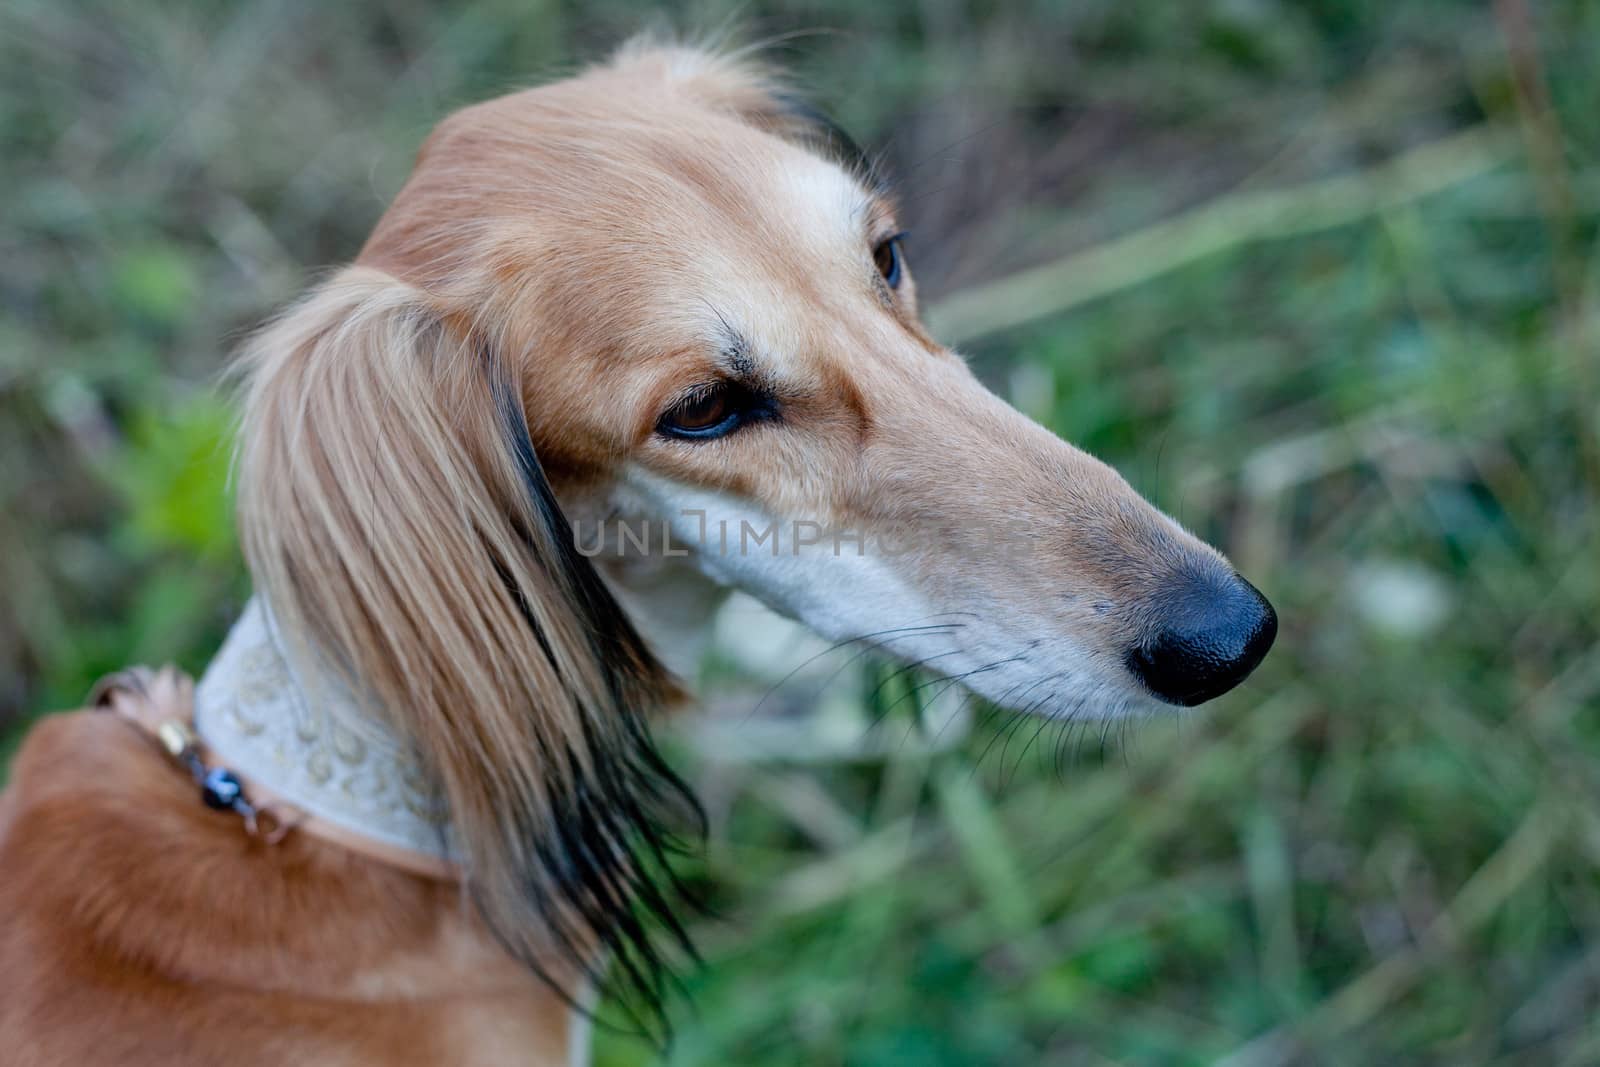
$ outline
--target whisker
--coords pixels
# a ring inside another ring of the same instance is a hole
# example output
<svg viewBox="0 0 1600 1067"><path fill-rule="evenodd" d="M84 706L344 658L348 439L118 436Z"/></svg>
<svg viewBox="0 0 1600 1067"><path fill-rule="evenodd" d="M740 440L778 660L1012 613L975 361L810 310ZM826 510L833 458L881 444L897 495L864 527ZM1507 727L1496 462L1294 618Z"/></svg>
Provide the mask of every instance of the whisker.
<svg viewBox="0 0 1600 1067"><path fill-rule="evenodd" d="M1006 691L990 705L990 711L984 717L982 725L987 726L996 716L1004 714L1014 714L1006 706L1012 695L1023 683L1019 682ZM993 747L1012 727L1013 723L997 732L990 740L973 764L972 774L976 774ZM1022 692L1026 693L1041 683L1042 679L1032 683ZM1020 715L1014 721L1020 721Z"/></svg>
<svg viewBox="0 0 1600 1067"><path fill-rule="evenodd" d="M791 670L769 688L760 700L747 712L747 717L753 717L773 695L807 667L827 656L863 642L875 641L880 644L888 643L886 638L897 640L909 636L918 636L933 633L948 633L963 627L965 623L939 623L935 624L895 627L846 638L812 655ZM823 683L819 688L824 688L852 664L872 651L870 647L860 650ZM964 612L951 612L925 616L923 618L938 618L954 615L972 615Z"/></svg>
<svg viewBox="0 0 1600 1067"><path fill-rule="evenodd" d="M955 675L944 675L936 676L912 688L888 705L874 720L874 725L882 722L895 707L925 689L944 683L943 687L934 695L930 704L938 699L952 687L971 677L994 669L1005 664L1023 661L1025 657L1017 656L1005 660L993 661L978 668ZM906 670L914 669L934 660L966 650L957 650L954 652L928 658L910 665ZM882 682L880 688L889 681L906 671L901 671Z"/></svg>
<svg viewBox="0 0 1600 1067"><path fill-rule="evenodd" d="M999 770L1001 790L1007 788L1026 757L1028 749L1052 720L1048 716L1039 718L1040 723L1020 752L1018 760L1012 767L1011 777L1007 776L1005 770L1006 754L1009 748L1011 738L1009 737L1002 751ZM1020 711L1018 717L1019 721L1032 717L1035 711L1051 698L1049 693L1038 698ZM1018 731L1013 731L1013 735Z"/></svg>

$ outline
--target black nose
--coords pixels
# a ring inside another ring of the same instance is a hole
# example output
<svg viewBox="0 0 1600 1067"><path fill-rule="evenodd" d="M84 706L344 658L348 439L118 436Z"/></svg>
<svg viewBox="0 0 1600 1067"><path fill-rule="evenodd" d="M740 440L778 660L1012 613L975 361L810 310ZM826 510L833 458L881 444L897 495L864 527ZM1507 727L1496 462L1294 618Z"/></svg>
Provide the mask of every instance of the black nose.
<svg viewBox="0 0 1600 1067"><path fill-rule="evenodd" d="M1227 692L1249 675L1269 651L1277 632L1277 617L1270 603L1243 578L1224 570L1219 573L1187 576L1175 583L1163 600L1152 637L1127 655L1127 667L1152 693L1171 703L1191 707Z"/></svg>

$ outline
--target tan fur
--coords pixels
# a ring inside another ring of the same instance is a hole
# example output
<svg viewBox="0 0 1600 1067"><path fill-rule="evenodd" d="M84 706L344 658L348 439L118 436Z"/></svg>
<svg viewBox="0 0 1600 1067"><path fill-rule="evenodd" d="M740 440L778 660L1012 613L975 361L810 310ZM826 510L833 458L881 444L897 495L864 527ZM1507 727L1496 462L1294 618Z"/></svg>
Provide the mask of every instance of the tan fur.
<svg viewBox="0 0 1600 1067"><path fill-rule="evenodd" d="M203 808L192 785L128 724L108 712L84 711L47 718L32 730L12 764L12 780L0 800L0 985L0 1061L10 1067L212 1064L252 1067L370 1065L453 1065L566 1067L568 1009L546 986L513 962L488 934L453 885L414 877L300 834L272 848L246 836L236 820Z"/></svg>
<svg viewBox="0 0 1600 1067"><path fill-rule="evenodd" d="M630 507L624 484L641 473L745 501L765 513L872 530L913 529L923 535L895 578L929 603L987 619L990 646L1030 648L1064 634L1105 670L1138 631L1145 603L1177 566L1220 559L1139 498L1118 475L1004 405L919 326L912 280L891 293L873 263L872 246L896 231L893 203L828 157L811 128L783 106L779 81L757 66L678 47L633 46L583 76L469 107L444 120L422 149L414 173L352 266L335 274L252 342L238 472L241 534L255 580L287 630L349 671L419 754L447 798L467 856L468 889L486 922L468 916L454 893L301 839L268 851L196 803L189 786L108 718L67 715L39 726L22 749L1 814L0 1041L25 1063L499 1063L508 1043L526 1041L526 1062L554 1062L564 1033L559 1002L492 941L488 930L525 962L590 955L606 936L530 851L564 825L577 783L641 755L632 720L674 702L678 686L624 622L596 636L572 608L581 591L533 501L495 391L505 387L558 496L579 517ZM782 419L703 444L667 439L654 428L674 397L725 372L728 326L782 403ZM1025 527L1031 534L1010 556L995 552L997 538Z"/></svg>
<svg viewBox="0 0 1600 1067"><path fill-rule="evenodd" d="M1098 648L1122 648L1136 641L1146 603L1177 566L1221 558L1145 502L1115 471L1068 445L993 396L954 354L931 344L916 318L915 284L910 278L886 305L869 257L872 240L897 230L893 205L799 143L767 135L769 77L694 53L633 52L580 78L476 105L449 117L423 147L416 171L363 250L360 261L439 295L457 321L491 326L500 350L526 362L528 417L535 445L565 498L600 491L630 462L686 484L723 490L757 502L766 512L859 529L913 529L934 547L905 561L916 582L940 600L1018 620L1020 630L1070 630ZM706 446L663 440L651 432L667 395L713 373L716 323L707 301L751 339L761 368L778 382L786 418ZM992 551L997 531L1029 533L1005 555Z"/></svg>
<svg viewBox="0 0 1600 1067"><path fill-rule="evenodd" d="M426 296L364 267L346 271L255 339L246 358L250 382L238 464L239 524L252 573L288 632L334 654L403 737L410 738L444 792L468 862L468 877L495 930L535 958L571 946L547 937L583 938L586 930L551 927L560 916L530 913L526 878L537 869L526 828L553 825L552 798L573 789L578 775L593 774L591 741L612 737L620 727L604 671L616 678L636 714L660 706L676 693L674 685L652 661L597 660L569 607L575 594L543 560L554 554L503 438L486 366L469 338L453 337ZM557 894L546 888L536 903L549 910ZM525 610L546 640L531 641Z"/></svg>

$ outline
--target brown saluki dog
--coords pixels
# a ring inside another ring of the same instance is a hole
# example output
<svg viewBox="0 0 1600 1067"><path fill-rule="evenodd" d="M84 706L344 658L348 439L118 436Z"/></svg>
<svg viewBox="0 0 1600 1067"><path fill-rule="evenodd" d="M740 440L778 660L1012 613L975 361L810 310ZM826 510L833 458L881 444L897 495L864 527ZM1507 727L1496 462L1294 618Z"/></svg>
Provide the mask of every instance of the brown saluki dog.
<svg viewBox="0 0 1600 1067"><path fill-rule="evenodd" d="M42 720L24 741L0 806L0 1059L9 1065L565 1064L586 1062L587 1005L602 977L633 991L645 1026L657 1018L677 890L662 861L693 802L652 745L649 721L684 696L675 680L723 591L741 588L834 641L863 643L951 677L996 704L1042 716L1117 716L1203 701L1234 686L1262 659L1277 630L1271 607L1223 558L1145 502L1115 473L1001 402L924 330L890 195L846 137L749 58L642 43L579 76L463 109L440 124L354 264L330 276L249 344L236 471L238 522L257 593L196 690L177 674L135 671L107 680L87 710Z"/></svg>

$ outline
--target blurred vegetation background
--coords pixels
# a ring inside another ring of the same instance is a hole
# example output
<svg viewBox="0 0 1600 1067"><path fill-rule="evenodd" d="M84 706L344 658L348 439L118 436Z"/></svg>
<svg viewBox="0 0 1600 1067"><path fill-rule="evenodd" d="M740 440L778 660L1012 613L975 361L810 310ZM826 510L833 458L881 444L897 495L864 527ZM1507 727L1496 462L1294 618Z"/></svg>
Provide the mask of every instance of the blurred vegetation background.
<svg viewBox="0 0 1600 1067"><path fill-rule="evenodd" d="M714 819L706 853L693 870L719 914L697 925L707 965L689 972L670 1065L1269 1064L1600 1064L1600 352L1600 5L1582 0L1075 1L688 3L669 23L759 39L901 179L911 258L934 327L1017 405L1117 465L1150 497L1225 550L1278 604L1284 631L1259 675L1210 711L1108 732L979 715L965 741L841 763L735 762L684 754ZM569 71L661 17L640 1L170 0L159 4L2 0L0 21L0 737L7 752L30 716L77 703L98 673L140 660L202 668L247 591L225 501L229 410L218 375L241 332L359 247L431 124L456 105ZM764 668L725 654L712 691L760 693ZM599 1063L611 1067L661 1060L641 1044L601 1034ZM914 697L904 677L884 672L858 704Z"/></svg>

